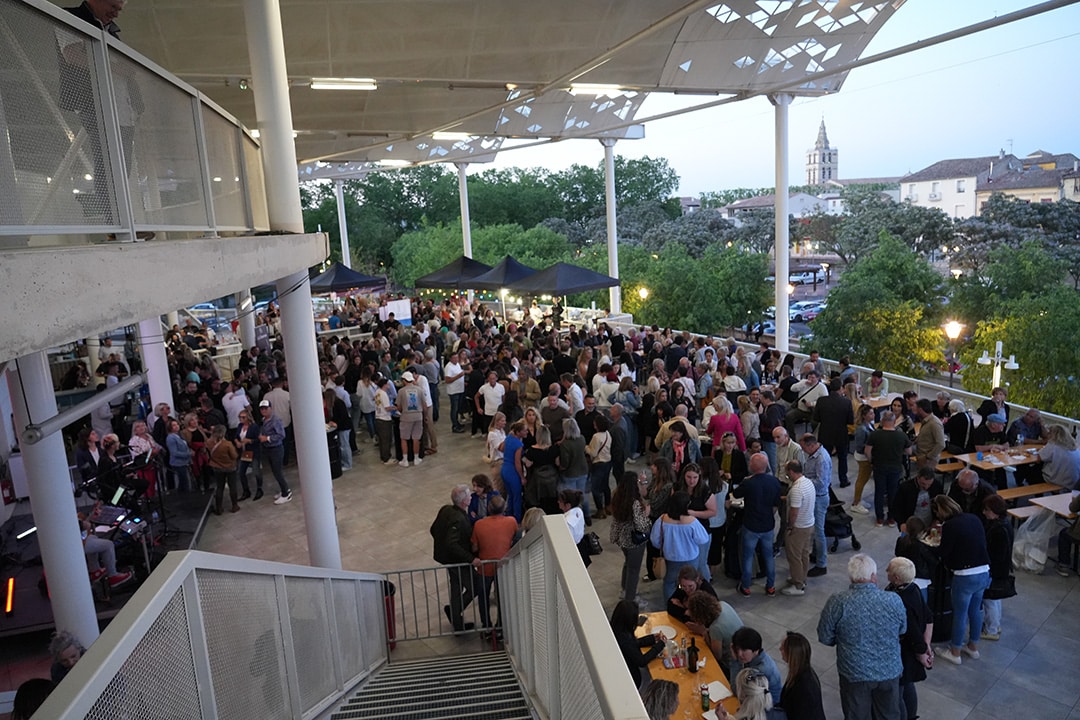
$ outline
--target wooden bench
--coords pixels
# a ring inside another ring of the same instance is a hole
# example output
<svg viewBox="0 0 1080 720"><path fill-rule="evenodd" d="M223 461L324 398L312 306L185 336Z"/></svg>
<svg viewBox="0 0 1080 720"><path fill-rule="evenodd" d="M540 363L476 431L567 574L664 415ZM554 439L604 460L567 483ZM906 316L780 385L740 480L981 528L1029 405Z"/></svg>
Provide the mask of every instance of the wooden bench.
<svg viewBox="0 0 1080 720"><path fill-rule="evenodd" d="M938 465L936 466L935 471L942 474L947 473L957 472L965 468L966 464L960 461L955 461L949 462L943 461L939 461Z"/></svg>
<svg viewBox="0 0 1080 720"><path fill-rule="evenodd" d="M1011 501L1023 498L1040 495L1048 493L1055 493L1059 492L1063 489L1061 486L1046 482L1028 486L1021 486L999 490L998 493L1004 500Z"/></svg>

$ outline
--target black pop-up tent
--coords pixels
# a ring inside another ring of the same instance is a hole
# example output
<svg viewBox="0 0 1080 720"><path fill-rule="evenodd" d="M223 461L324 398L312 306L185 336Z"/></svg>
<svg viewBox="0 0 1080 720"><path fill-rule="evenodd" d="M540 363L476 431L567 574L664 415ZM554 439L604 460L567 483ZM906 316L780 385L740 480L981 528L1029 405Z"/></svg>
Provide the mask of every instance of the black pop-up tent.
<svg viewBox="0 0 1080 720"><path fill-rule="evenodd" d="M490 270L470 280L468 284L472 289L487 290L499 290L503 288L510 288L519 282L536 273L536 270L522 264L510 256L506 257Z"/></svg>
<svg viewBox="0 0 1080 720"><path fill-rule="evenodd" d="M418 279L414 282L414 287L421 288L456 290L465 290L475 288L470 282L475 278L493 269L490 266L467 257L462 256L449 264Z"/></svg>
<svg viewBox="0 0 1080 720"><path fill-rule="evenodd" d="M512 284L508 287L516 292L525 294L562 296L582 292L616 286L620 285L620 280L588 269L561 262L531 275L518 282Z"/></svg>
<svg viewBox="0 0 1080 720"><path fill-rule="evenodd" d="M371 292L381 292L385 290L386 284L385 279L369 276L346 267L342 264L335 262L326 270L311 279L311 292L315 294L321 294L333 292L343 292L351 290L359 290Z"/></svg>

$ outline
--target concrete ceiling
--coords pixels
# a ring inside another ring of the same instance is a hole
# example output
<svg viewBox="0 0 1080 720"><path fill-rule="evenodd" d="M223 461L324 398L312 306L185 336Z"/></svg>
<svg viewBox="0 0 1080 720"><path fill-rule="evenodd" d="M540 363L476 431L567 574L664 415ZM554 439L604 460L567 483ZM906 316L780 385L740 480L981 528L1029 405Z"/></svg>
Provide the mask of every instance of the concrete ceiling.
<svg viewBox="0 0 1080 720"><path fill-rule="evenodd" d="M864 2L848 0L729 0L725 3L670 0L280 0L299 158L365 162L391 157L431 161L490 157L508 137L621 136L649 91L727 95L785 86L796 94L820 94L840 89L845 73L790 87L804 78L854 60L903 0ZM202 91L249 127L257 128L252 92L240 87L250 76L242 0L138 0L128 3L119 21L125 42ZM372 77L379 82L376 91L313 91L308 85L312 77ZM571 82L615 84L624 90L607 96L572 95L566 91ZM440 143L429 138L438 129L469 133L473 140Z"/></svg>

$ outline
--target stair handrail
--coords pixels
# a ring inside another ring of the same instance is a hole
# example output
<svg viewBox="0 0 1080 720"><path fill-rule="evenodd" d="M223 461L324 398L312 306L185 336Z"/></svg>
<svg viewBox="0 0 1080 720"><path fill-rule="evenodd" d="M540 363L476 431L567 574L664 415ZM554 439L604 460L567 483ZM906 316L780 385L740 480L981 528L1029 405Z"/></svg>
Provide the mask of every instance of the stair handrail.
<svg viewBox="0 0 1080 720"><path fill-rule="evenodd" d="M611 630L609 622L562 515L546 516L511 549L499 569L500 608L507 652L534 707L543 720L582 717L603 717L609 720L648 720L647 714Z"/></svg>
<svg viewBox="0 0 1080 720"><path fill-rule="evenodd" d="M259 711L258 702L266 703L266 717L312 718L332 706L387 661L384 576L235 557L197 551L170 552L48 698L36 716L63 720L91 717L151 717L171 713L178 717L225 718Z"/></svg>

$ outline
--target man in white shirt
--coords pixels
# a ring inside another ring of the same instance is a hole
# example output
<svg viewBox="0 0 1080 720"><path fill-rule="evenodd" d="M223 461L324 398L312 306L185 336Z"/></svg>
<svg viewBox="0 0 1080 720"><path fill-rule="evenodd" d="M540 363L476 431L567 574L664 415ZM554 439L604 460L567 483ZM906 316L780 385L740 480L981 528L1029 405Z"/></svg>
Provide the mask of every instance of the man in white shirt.
<svg viewBox="0 0 1080 720"><path fill-rule="evenodd" d="M222 402L226 415L228 430L235 431L239 424L239 415L246 408L250 407L250 402L243 387L235 382L231 382L227 387L227 392L223 395Z"/></svg>
<svg viewBox="0 0 1080 720"><path fill-rule="evenodd" d="M426 454L437 454L438 443L434 425L433 410L432 388L429 380L415 364L410 365L410 370L416 378L416 382L421 389L424 398L423 419L422 439Z"/></svg>
<svg viewBox="0 0 1080 720"><path fill-rule="evenodd" d="M295 443L293 431L291 426L292 420L291 414L290 395L288 391L284 389L285 378L279 377L272 381L273 388L262 399L270 401L273 414L281 420L285 435L283 465L289 464L290 454L295 451Z"/></svg>
<svg viewBox="0 0 1080 720"><path fill-rule="evenodd" d="M785 546L791 576L789 584L781 590L782 595L799 596L804 595L815 524L815 488L810 479L802 475L802 464L797 461L789 461L785 467L785 471L792 484L787 494L788 507Z"/></svg>
<svg viewBox="0 0 1080 720"><path fill-rule="evenodd" d="M452 432L460 434L466 431L460 420L461 403L465 390L465 376L467 372L467 367L460 364L460 353L455 351L450 354L449 361L444 368L444 381L450 401L451 410Z"/></svg>
<svg viewBox="0 0 1080 720"><path fill-rule="evenodd" d="M474 399L477 411L484 415L487 419L485 427L489 426L502 402L505 394L505 388L498 381L498 374L491 370L487 375L487 381L478 391Z"/></svg>
<svg viewBox="0 0 1080 720"><path fill-rule="evenodd" d="M575 383L572 374L566 373L560 377L560 382L564 390L571 415L576 417L576 414L584 409L584 396L580 387Z"/></svg>
<svg viewBox="0 0 1080 720"><path fill-rule="evenodd" d="M792 408L785 415L785 426L789 434L793 436L797 434L796 424L811 422L814 408L818 400L828 394L828 390L825 384L821 383L819 373L811 367L807 372L804 380L794 384L791 389L795 394L797 399Z"/></svg>

